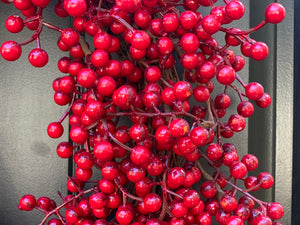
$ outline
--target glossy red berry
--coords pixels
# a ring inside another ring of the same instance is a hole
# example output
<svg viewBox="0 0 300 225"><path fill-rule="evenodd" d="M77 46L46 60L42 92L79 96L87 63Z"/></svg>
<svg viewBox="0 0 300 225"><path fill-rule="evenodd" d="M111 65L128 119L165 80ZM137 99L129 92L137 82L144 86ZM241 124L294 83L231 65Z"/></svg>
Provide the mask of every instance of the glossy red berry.
<svg viewBox="0 0 300 225"><path fill-rule="evenodd" d="M218 17L214 15L207 15L202 19L201 23L202 21L202 26L204 30L208 33L212 35L213 34L214 34L219 31L219 30L221 26L221 25L220 21Z"/></svg>
<svg viewBox="0 0 300 225"><path fill-rule="evenodd" d="M67 12L72 16L75 17L82 16L84 14L87 9L87 5L86 0L64 0L64 7Z"/></svg>
<svg viewBox="0 0 300 225"><path fill-rule="evenodd" d="M226 225L244 225L244 221L238 216L233 216L229 217L227 221L226 220Z"/></svg>
<svg viewBox="0 0 300 225"><path fill-rule="evenodd" d="M165 32L175 32L177 29L179 25L179 20L177 16L177 14L173 13L168 13L164 15L162 19L162 25Z"/></svg>
<svg viewBox="0 0 300 225"><path fill-rule="evenodd" d="M227 66L222 66L218 71L216 76L218 81L222 84L224 85L228 85L232 83L235 79L236 77L236 73L234 69L230 66L225 65Z"/></svg>
<svg viewBox="0 0 300 225"><path fill-rule="evenodd" d="M146 32L141 30L137 30L136 32L135 30L131 39L131 43L132 47L139 50L143 50L147 49L150 45L151 41L149 34Z"/></svg>
<svg viewBox="0 0 300 225"><path fill-rule="evenodd" d="M77 45L79 42L79 38L80 38L79 34L75 29L71 28L68 28L64 29L61 33L61 34L60 38L63 43L70 47Z"/></svg>
<svg viewBox="0 0 300 225"><path fill-rule="evenodd" d="M150 153L151 153L149 149L143 146L137 146L133 148L130 154L130 158L134 164L141 165L148 163L150 159Z"/></svg>
<svg viewBox="0 0 300 225"><path fill-rule="evenodd" d="M247 101L243 101L238 105L237 110L238 114L244 117L249 117L253 114L254 110L254 107L252 103Z"/></svg>
<svg viewBox="0 0 300 225"><path fill-rule="evenodd" d="M56 151L59 157L64 158L68 158L72 156L73 154L73 146L68 142L61 142L57 147Z"/></svg>
<svg viewBox="0 0 300 225"><path fill-rule="evenodd" d="M257 106L262 107L260 108L265 108L269 106L271 103L271 97L268 93L264 93L261 98L260 98L257 100L256 101Z"/></svg>
<svg viewBox="0 0 300 225"><path fill-rule="evenodd" d="M91 69L88 68L84 68L80 70L77 75L77 80L78 82L82 87L89 88L95 85L97 77L96 73Z"/></svg>
<svg viewBox="0 0 300 225"><path fill-rule="evenodd" d="M202 183L200 187L200 191L201 195L205 197L206 198L212 198L217 194L217 190L216 187L215 182L210 181L206 181Z"/></svg>
<svg viewBox="0 0 300 225"><path fill-rule="evenodd" d="M146 68L144 74L145 77L148 82L155 82L159 81L162 75L162 73L160 69L158 67L154 66L150 66Z"/></svg>
<svg viewBox="0 0 300 225"><path fill-rule="evenodd" d="M29 211L33 210L36 205L36 200L34 196L32 195L25 195L20 199L18 207L21 210Z"/></svg>
<svg viewBox="0 0 300 225"><path fill-rule="evenodd" d="M48 125L47 130L48 135L52 138L57 138L61 137L64 131L64 129L60 122L53 122Z"/></svg>
<svg viewBox="0 0 300 225"><path fill-rule="evenodd" d="M206 154L208 158L214 161L215 161L221 158L223 154L223 150L220 145L216 144L217 143L213 143L209 145L206 150Z"/></svg>
<svg viewBox="0 0 300 225"><path fill-rule="evenodd" d="M241 161L242 162L246 165L248 171L252 171L256 169L258 166L258 161L257 157L251 154L248 154L244 155Z"/></svg>
<svg viewBox="0 0 300 225"><path fill-rule="evenodd" d="M96 193L92 194L89 198L89 205L93 208L99 209L105 207L107 203L107 198L105 194L101 192Z"/></svg>
<svg viewBox="0 0 300 225"><path fill-rule="evenodd" d="M31 1L34 5L38 7L45 8L50 2L50 0L31 0Z"/></svg>
<svg viewBox="0 0 300 225"><path fill-rule="evenodd" d="M3 43L0 48L0 53L3 58L8 61L14 61L21 57L22 52L22 48L21 47L17 42L13 41L10 40Z"/></svg>
<svg viewBox="0 0 300 225"><path fill-rule="evenodd" d="M136 98L136 94L137 94L135 90L132 86L126 85L124 85L119 88L113 93L113 103L120 108L124 110L125 109L129 109L130 105L134 102Z"/></svg>
<svg viewBox="0 0 300 225"><path fill-rule="evenodd" d="M272 187L274 183L274 179L272 175L269 173L265 172L261 172L257 177L258 181L259 184L260 182L260 187L263 189L268 189Z"/></svg>
<svg viewBox="0 0 300 225"><path fill-rule="evenodd" d="M234 115L231 115L228 121L228 126L229 124L230 129L236 132L240 132L240 131L244 130L244 129L246 126L246 121L244 117L240 115L236 114L232 114Z"/></svg>
<svg viewBox="0 0 300 225"><path fill-rule="evenodd" d="M162 201L159 195L152 193L150 193L146 195L143 201L145 205L145 208L148 210L146 211L152 212L156 212L161 208L162 202Z"/></svg>
<svg viewBox="0 0 300 225"><path fill-rule="evenodd" d="M139 9L140 9L142 1L140 0L125 0L127 1L121 0L116 0L116 6L123 11L128 12L126 13L131 13L135 12Z"/></svg>
<svg viewBox="0 0 300 225"><path fill-rule="evenodd" d="M34 66L37 67L41 67L45 66L48 62L49 57L48 56L47 52L44 50L39 48L35 48L29 53L28 58L29 62Z"/></svg>
<svg viewBox="0 0 300 225"><path fill-rule="evenodd" d="M83 126L82 125L78 125L76 124L71 127L70 133L70 137L72 141L78 144L85 144L83 143L87 140L88 136L88 132L87 129Z"/></svg>
<svg viewBox="0 0 300 225"><path fill-rule="evenodd" d="M186 120L182 119L176 119L171 122L169 127L171 135L176 138L185 136L189 133L190 129L190 125L189 124Z"/></svg>
<svg viewBox="0 0 300 225"><path fill-rule="evenodd" d="M271 3L265 10L265 20L270 23L276 24L282 22L282 21L285 17L286 13L285 8L279 3Z"/></svg>
<svg viewBox="0 0 300 225"><path fill-rule="evenodd" d="M17 33L22 31L24 26L24 23L22 18L16 15L12 15L10 16L6 19L5 24L7 30L12 33Z"/></svg>
<svg viewBox="0 0 300 225"><path fill-rule="evenodd" d="M73 223L77 223L81 218L81 212L79 208L75 206L72 206L68 208L65 213L65 217L68 222Z"/></svg>
<svg viewBox="0 0 300 225"><path fill-rule="evenodd" d="M182 101L188 99L193 93L193 89L190 83L186 81L180 81L176 83L173 88L175 96L177 100L181 100Z"/></svg>
<svg viewBox="0 0 300 225"><path fill-rule="evenodd" d="M230 168L230 173L233 177L237 179L241 179L245 177L247 173L247 168L245 164L241 162L237 161L233 161L235 162L231 163Z"/></svg>
<svg viewBox="0 0 300 225"><path fill-rule="evenodd" d="M284 214L284 210L283 206L280 203L276 202L272 202L274 203L269 203L267 207L267 214L270 218L274 220L278 220L281 219Z"/></svg>
<svg viewBox="0 0 300 225"><path fill-rule="evenodd" d="M245 88L245 91L246 97L250 99L250 100L254 100L255 101L261 98L264 94L264 89L262 85L256 82L251 82L253 83L249 83Z"/></svg>
<svg viewBox="0 0 300 225"><path fill-rule="evenodd" d="M263 42L255 42L255 43L251 45L250 51L250 55L254 60L259 61L263 60L267 57L269 53L269 49L267 45Z"/></svg>
<svg viewBox="0 0 300 225"><path fill-rule="evenodd" d="M236 198L230 195L225 194L221 199L220 202L220 207L226 212L231 212L235 210L237 206L237 202Z"/></svg>
<svg viewBox="0 0 300 225"><path fill-rule="evenodd" d="M96 158L102 161L110 161L112 160L114 156L114 152L112 144L107 141L102 141L98 143L97 143L94 148L94 154Z"/></svg>
<svg viewBox="0 0 300 225"><path fill-rule="evenodd" d="M243 3L241 1L237 0L235 1L231 1L227 4L226 5L225 10L226 14L229 18L234 20L238 20L243 17L243 16L245 12L245 7Z"/></svg>

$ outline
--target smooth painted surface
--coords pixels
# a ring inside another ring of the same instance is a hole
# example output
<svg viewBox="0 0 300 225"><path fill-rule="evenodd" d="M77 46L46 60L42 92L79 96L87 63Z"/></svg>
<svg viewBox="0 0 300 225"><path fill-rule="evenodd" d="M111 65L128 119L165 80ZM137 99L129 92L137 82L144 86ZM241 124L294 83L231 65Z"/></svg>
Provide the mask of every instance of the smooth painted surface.
<svg viewBox="0 0 300 225"><path fill-rule="evenodd" d="M22 212L17 209L19 199L25 194L34 194L37 198L44 195L59 200L57 192L59 190L66 195L65 183L67 179L67 161L59 158L56 153L56 146L61 141L68 140L66 135L58 140L54 140L49 138L46 131L48 123L58 120L66 108L56 105L53 100L53 96L54 92L51 86L54 79L62 75L56 67L58 59L63 55L56 46L56 42L58 37L58 33L45 28L41 40L41 46L48 52L50 57L48 65L41 69L33 68L29 63L27 59L28 52L36 46L34 42L23 48L23 53L22 58L15 62L10 62L0 59L0 123L1 127L0 132L0 216L0 225L34 225L39 224L44 215L39 212ZM29 38L33 31L22 32L21 35L8 33L5 29L4 23L6 18L10 15L16 13L12 5L6 5L1 2L0 9L0 43L10 39L20 41ZM69 20L68 18L63 21L47 13L50 9L45 12L45 20L65 27ZM63 123L67 134L68 128L67 123ZM52 11L56 1L52 1Z"/></svg>

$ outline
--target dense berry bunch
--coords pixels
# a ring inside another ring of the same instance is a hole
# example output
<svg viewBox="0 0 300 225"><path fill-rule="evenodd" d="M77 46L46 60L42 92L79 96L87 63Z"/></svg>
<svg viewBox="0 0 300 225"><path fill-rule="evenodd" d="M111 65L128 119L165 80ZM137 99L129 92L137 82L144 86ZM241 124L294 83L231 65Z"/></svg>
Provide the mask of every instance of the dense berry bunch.
<svg viewBox="0 0 300 225"><path fill-rule="evenodd" d="M73 158L76 168L74 176L68 178L66 185L71 195L63 196L61 205L44 196L37 199L32 195L24 195L20 200L19 209L28 211L36 209L46 214L41 224L56 225L66 224L87 225L113 224L156 225L190 225L194 224L209 225L214 220L223 225L242 225L247 221L252 225L279 225L284 212L282 205L276 202L268 203L254 198L250 193L260 189L270 189L274 182L272 175L264 171L255 176L247 176L248 171L256 170L259 160L252 154L240 156L234 144L226 140L246 128L246 119L254 113L254 105L265 109L271 102L271 96L264 92L263 86L256 82L245 84L237 73L244 68L245 56L261 61L268 56L269 50L265 43L251 39L248 35L269 23L278 24L285 18L285 9L280 3L272 3L265 9L265 19L255 27L248 30L228 26L231 22L242 18L246 10L241 0L177 0L59 0L55 6L55 13L60 17L73 16L73 27L64 30L43 20L43 10L51 0L1 0L5 3L12 3L24 16L10 15L4 24L9 32L18 33L26 27L34 32L33 36L19 43L10 40L3 43L0 50L1 56L8 61L16 61L22 54L22 46L34 41L38 44L28 55L29 62L36 67L44 67L48 61L47 51L41 48L40 35L44 26L61 33L56 46L68 56L59 59L57 66L63 75L53 81L54 101L61 106L69 105L60 119L49 124L47 132L51 138L60 138L64 132L62 123L67 117L71 126L69 135L72 142L59 142L56 151L60 158ZM234 90L241 101L236 106L236 113L223 118L231 104L228 88ZM226 44L222 46L213 36L217 33L222 33ZM206 161L215 172L210 175L201 164ZM231 50L231 46L239 46L241 55ZM205 6L211 10L207 15L200 14ZM120 117L127 119L127 125L118 124ZM85 42L84 35L92 36L92 43ZM237 180L244 182L244 187L237 186ZM223 88L214 91L216 82ZM197 105L190 105L191 99L196 100Z"/></svg>

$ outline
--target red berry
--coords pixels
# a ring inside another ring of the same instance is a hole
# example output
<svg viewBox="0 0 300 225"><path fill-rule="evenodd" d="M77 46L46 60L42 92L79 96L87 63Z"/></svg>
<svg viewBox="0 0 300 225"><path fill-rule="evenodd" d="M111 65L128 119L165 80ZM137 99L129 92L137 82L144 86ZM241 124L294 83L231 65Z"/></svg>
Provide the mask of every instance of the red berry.
<svg viewBox="0 0 300 225"><path fill-rule="evenodd" d="M198 21L197 14L194 12L190 10L187 10L183 12L180 15L179 20L182 27L187 30L192 29L195 27Z"/></svg>
<svg viewBox="0 0 300 225"><path fill-rule="evenodd" d="M222 66L218 71L216 76L218 81L222 84L224 85L228 85L232 83L235 79L236 77L236 73L234 69L230 66L225 65L227 66Z"/></svg>
<svg viewBox="0 0 300 225"><path fill-rule="evenodd" d="M231 1L227 4L226 5L225 9L226 13L229 18L234 20L238 20L243 17L243 16L245 12L245 8L244 4L240 1L238 0L234 0L236 1Z"/></svg>
<svg viewBox="0 0 300 225"><path fill-rule="evenodd" d="M260 182L260 187L263 189L268 189L272 187L274 183L274 179L272 175L266 172L262 172L257 176L258 182L259 184Z"/></svg>
<svg viewBox="0 0 300 225"><path fill-rule="evenodd" d="M180 44L181 48L187 53L193 53L197 51L200 43L198 38L195 34L191 33L186 33L181 37Z"/></svg>
<svg viewBox="0 0 300 225"><path fill-rule="evenodd" d="M128 13L132 13L138 11L140 9L141 5L141 0L116 0L116 5L119 9Z"/></svg>
<svg viewBox="0 0 300 225"><path fill-rule="evenodd" d="M64 0L64 7L67 12L72 16L75 17L82 16L84 14L87 9L87 5L86 0Z"/></svg>
<svg viewBox="0 0 300 225"><path fill-rule="evenodd" d="M189 133L190 129L190 125L189 124L186 120L182 119L176 119L171 122L169 127L171 135L176 138L185 136Z"/></svg>
<svg viewBox="0 0 300 225"><path fill-rule="evenodd" d="M143 50L147 49L150 45L151 41L149 34L147 32L140 30L136 31L135 30L131 39L131 43L132 47L139 50Z"/></svg>
<svg viewBox="0 0 300 225"><path fill-rule="evenodd" d="M148 82L155 82L159 81L162 75L161 71L158 67L154 66L150 66L146 68L144 74L145 77Z"/></svg>
<svg viewBox="0 0 300 225"><path fill-rule="evenodd" d="M37 48L35 48L29 53L28 58L29 62L34 66L37 67L41 67L45 66L48 62L48 57L49 59L47 52L45 50Z"/></svg>
<svg viewBox="0 0 300 225"><path fill-rule="evenodd" d="M265 10L265 20L270 23L276 24L281 22L285 17L286 13L285 8L279 3L271 3Z"/></svg>
<svg viewBox="0 0 300 225"><path fill-rule="evenodd" d="M143 201L145 205L145 209L147 209L147 211L152 212L156 212L161 208L162 202L161 197L160 199L159 195L152 193L150 193L146 195Z"/></svg>
<svg viewBox="0 0 300 225"><path fill-rule="evenodd" d="M208 137L208 132L205 128L201 127L197 127L193 128L190 134L191 139L194 144L199 147L205 145L207 141Z"/></svg>
<svg viewBox="0 0 300 225"><path fill-rule="evenodd" d="M215 182L210 181L206 181L202 183L200 187L200 191L201 195L202 195L206 198L212 198L216 195L217 191L216 187Z"/></svg>
<svg viewBox="0 0 300 225"><path fill-rule="evenodd" d="M66 220L70 223L77 223L81 218L81 212L79 208L75 206L72 206L70 207L66 210L65 215Z"/></svg>
<svg viewBox="0 0 300 225"><path fill-rule="evenodd" d="M94 148L94 154L96 158L102 161L110 161L112 160L114 156L114 152L113 147L108 141L102 141L98 143L97 143Z"/></svg>
<svg viewBox="0 0 300 225"><path fill-rule="evenodd" d="M99 209L105 207L107 203L107 198L105 194L101 192L96 193L92 194L89 198L89 205L93 208Z"/></svg>
<svg viewBox="0 0 300 225"><path fill-rule="evenodd" d="M18 59L21 55L22 53L22 49L20 45L17 42L13 41L7 41L2 44L0 49L0 53L3 58L8 61L14 61Z"/></svg>
<svg viewBox="0 0 300 225"><path fill-rule="evenodd" d="M34 5L38 7L45 8L50 2L50 0L31 0Z"/></svg>
<svg viewBox="0 0 300 225"><path fill-rule="evenodd" d="M241 179L245 177L247 173L247 168L245 164L241 162L237 161L233 161L235 162L231 163L230 168L230 172L231 176L237 179Z"/></svg>
<svg viewBox="0 0 300 225"><path fill-rule="evenodd" d="M73 146L68 142L61 142L57 147L56 151L59 157L64 158L68 158L72 156L73 154Z"/></svg>
<svg viewBox="0 0 300 225"><path fill-rule="evenodd" d="M243 157L241 161L242 162L246 165L248 171L252 171L256 169L258 165L258 161L257 157L251 154L248 154L244 156Z"/></svg>
<svg viewBox="0 0 300 225"><path fill-rule="evenodd" d="M219 30L221 26L221 25L220 21L218 17L214 15L207 15L202 19L201 23L202 21L202 26L204 30L208 33L212 35L213 34L214 34L219 31Z"/></svg>
<svg viewBox="0 0 300 225"><path fill-rule="evenodd" d="M250 100L254 100L255 101L259 99L263 96L264 92L264 89L262 85L256 82L251 82L253 83L249 83L245 88L245 91L246 97L250 99Z"/></svg>
<svg viewBox="0 0 300 225"><path fill-rule="evenodd" d="M177 29L179 25L179 20L177 16L177 14L173 13L168 13L164 15L162 19L162 25L165 32L175 32Z"/></svg>
<svg viewBox="0 0 300 225"><path fill-rule="evenodd" d="M220 207L226 212L231 212L235 210L237 206L237 202L236 198L230 195L225 194L221 199L220 202Z"/></svg>
<svg viewBox="0 0 300 225"><path fill-rule="evenodd" d="M126 85L121 86L121 87L114 91L113 96L113 103L120 108L124 110L129 109L131 104L135 101L136 97L136 93L137 94L135 90L132 86Z"/></svg>
<svg viewBox="0 0 300 225"><path fill-rule="evenodd" d="M180 81L176 83L173 88L175 96L177 100L181 100L182 101L188 99L193 93L193 89L190 83L186 81Z"/></svg>
<svg viewBox="0 0 300 225"><path fill-rule="evenodd" d="M21 210L29 211L33 210L36 205L36 200L34 196L32 195L25 195L20 199L18 207Z"/></svg>
<svg viewBox="0 0 300 225"><path fill-rule="evenodd" d="M61 33L61 34L60 38L63 43L70 47L77 45L79 42L80 37L78 33L75 29L71 28L68 28L64 29Z"/></svg>
<svg viewBox="0 0 300 225"><path fill-rule="evenodd" d="M243 130L246 126L246 121L244 117L240 115L232 114L234 115L231 115L228 121L228 124L231 130L232 129L234 131L239 132Z"/></svg>
<svg viewBox="0 0 300 225"><path fill-rule="evenodd" d="M71 128L70 133L70 137L72 141L78 144L84 144L85 140L86 141L88 137L88 132L84 126L80 125L73 125Z"/></svg>
<svg viewBox="0 0 300 225"><path fill-rule="evenodd" d="M133 148L130 154L130 158L134 164L141 165L148 163L150 158L150 153L149 149L143 146L137 146Z"/></svg>
<svg viewBox="0 0 300 225"><path fill-rule="evenodd" d="M263 42L256 42L253 44L252 45L250 49L250 54L251 58L252 58L257 61L259 61L263 60L267 57L269 53L269 49L267 45Z"/></svg>
<svg viewBox="0 0 300 225"><path fill-rule="evenodd" d="M214 161L215 161L221 158L223 154L223 150L220 145L216 144L217 143L213 143L209 145L206 150L206 154L208 158Z"/></svg>
<svg viewBox="0 0 300 225"><path fill-rule="evenodd" d="M256 103L259 107L264 108L268 107L271 103L271 97L268 93L264 93L261 98L257 99L256 102Z"/></svg>
<svg viewBox="0 0 300 225"><path fill-rule="evenodd" d="M91 69L88 68L84 68L80 70L77 75L77 80L78 82L82 87L89 88L95 85L97 77L96 73Z"/></svg>
<svg viewBox="0 0 300 225"><path fill-rule="evenodd" d="M278 202L275 202L268 204L267 209L267 214L271 219L276 220L281 219L284 214L284 210L283 206L279 203Z"/></svg>
<svg viewBox="0 0 300 225"><path fill-rule="evenodd" d="M12 33L17 33L23 30L24 24L23 19L21 17L14 15L9 16L6 20L5 25L8 31Z"/></svg>
<svg viewBox="0 0 300 225"><path fill-rule="evenodd" d="M47 130L48 135L52 138L57 138L61 137L64 131L64 129L60 122L53 122L48 125Z"/></svg>
<svg viewBox="0 0 300 225"><path fill-rule="evenodd" d="M237 110L238 114L244 117L249 117L253 114L254 110L254 107L252 103L247 101L243 101L238 105Z"/></svg>

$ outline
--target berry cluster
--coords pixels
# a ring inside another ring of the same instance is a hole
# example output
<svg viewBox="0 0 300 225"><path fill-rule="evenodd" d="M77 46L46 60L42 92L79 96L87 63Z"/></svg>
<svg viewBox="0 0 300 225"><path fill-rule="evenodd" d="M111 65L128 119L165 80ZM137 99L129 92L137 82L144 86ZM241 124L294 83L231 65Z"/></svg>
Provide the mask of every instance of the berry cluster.
<svg viewBox="0 0 300 225"><path fill-rule="evenodd" d="M10 15L5 24L8 32L19 33L25 27L35 32L32 36L20 43L10 40L3 43L0 49L1 56L8 61L16 61L22 55L22 46L35 41L37 46L28 54L28 61L35 67L44 67L48 61L48 54L41 46L40 35L44 26L61 33L56 46L71 56L58 59L58 69L65 75L54 80L52 84L55 104L68 107L59 120L48 124L47 133L52 138L60 138L64 132L62 123L68 116L70 128L69 136L72 142L60 142L56 150L59 157L73 159L76 166L74 177L68 177L66 185L71 194L65 197L59 192L63 202L59 205L48 197L43 196L37 199L32 195L24 195L19 201L19 209L29 211L36 209L46 214L40 225L101 225L111 224L156 225L173 225L212 224L213 218L221 225L242 225L247 221L252 225L280 225L279 219L284 215L282 204L275 202L263 202L249 193L259 190L271 188L274 182L272 175L264 171L255 176L248 176L246 172L255 170L259 164L256 156L249 154L240 157L234 144L224 141L246 128L246 119L254 113L254 102L258 107L265 108L271 104L271 96L264 92L263 86L256 82L246 84L237 73L244 68L244 56L263 61L270 51L265 43L251 39L248 35L269 23L278 24L285 18L285 9L280 3L272 3L265 10L265 18L260 24L248 30L227 26L232 22L242 18L246 9L241 0L58 0L54 10L58 17L73 16L73 28L62 29L43 20L43 11L51 0L0 0L5 3L10 3L25 16ZM231 100L228 89L234 90L240 100L235 113L224 119ZM224 33L224 40L217 41L214 37L215 33ZM202 165L206 161L215 173L210 174ZM200 11L205 7L211 8L209 15L202 15ZM240 46L241 55L237 55L230 47ZM119 125L120 117L127 118L127 125ZM88 44L83 35L91 35L93 42ZM244 183L244 188L237 185L238 179ZM216 83L223 88L213 89ZM199 103L191 106L191 99ZM226 42L222 47L220 41Z"/></svg>

